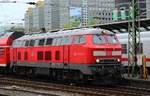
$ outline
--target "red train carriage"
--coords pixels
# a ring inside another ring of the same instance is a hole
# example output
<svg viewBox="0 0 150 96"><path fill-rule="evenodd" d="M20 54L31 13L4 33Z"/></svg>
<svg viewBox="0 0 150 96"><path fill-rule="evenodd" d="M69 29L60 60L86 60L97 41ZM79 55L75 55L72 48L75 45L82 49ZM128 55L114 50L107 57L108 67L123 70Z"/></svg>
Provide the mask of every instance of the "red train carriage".
<svg viewBox="0 0 150 96"><path fill-rule="evenodd" d="M29 35L26 35L14 41L12 50L11 61L13 61L12 66L13 64L13 71L17 73L31 75L40 73L41 74L48 74L50 77L58 79L85 80L90 80L97 79L104 80L104 76L108 76L109 73L109 77L114 75L119 76L121 75L120 71L121 55L121 46L118 41L115 35L110 32L102 30L103 29L95 29L87 28L85 29L77 29L73 30L61 31L53 33L45 33Z"/></svg>
<svg viewBox="0 0 150 96"><path fill-rule="evenodd" d="M9 32L10 33L2 34L1 33L0 40L0 68L5 68L9 66L10 64L10 47L12 44L13 40L14 40L19 37L23 35L23 33Z"/></svg>

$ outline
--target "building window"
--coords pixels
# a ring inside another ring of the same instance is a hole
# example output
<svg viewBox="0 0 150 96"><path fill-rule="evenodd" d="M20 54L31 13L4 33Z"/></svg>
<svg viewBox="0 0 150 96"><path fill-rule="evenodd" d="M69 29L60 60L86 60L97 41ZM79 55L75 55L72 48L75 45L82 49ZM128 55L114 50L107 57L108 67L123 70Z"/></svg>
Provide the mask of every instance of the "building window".
<svg viewBox="0 0 150 96"><path fill-rule="evenodd" d="M51 60L51 52L50 51L46 51L45 54L45 60Z"/></svg>
<svg viewBox="0 0 150 96"><path fill-rule="evenodd" d="M43 52L41 51L39 51L37 55L38 60L43 60Z"/></svg>
<svg viewBox="0 0 150 96"><path fill-rule="evenodd" d="M57 51L55 53L55 60L59 60L60 58L60 53L61 52Z"/></svg>

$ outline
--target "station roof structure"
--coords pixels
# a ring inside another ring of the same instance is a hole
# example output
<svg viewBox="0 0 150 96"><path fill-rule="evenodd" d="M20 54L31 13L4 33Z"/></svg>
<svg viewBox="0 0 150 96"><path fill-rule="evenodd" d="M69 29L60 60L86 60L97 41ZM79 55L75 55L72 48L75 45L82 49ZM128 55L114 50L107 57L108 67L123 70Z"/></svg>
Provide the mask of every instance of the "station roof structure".
<svg viewBox="0 0 150 96"><path fill-rule="evenodd" d="M128 22L130 21L121 21L117 22L109 23L94 25L90 26L91 27L97 28L98 26L100 28L109 30L115 33L124 33L128 32ZM141 25L140 30L143 31L150 31L150 18L145 18L147 19L142 19L138 20L140 21L140 27Z"/></svg>

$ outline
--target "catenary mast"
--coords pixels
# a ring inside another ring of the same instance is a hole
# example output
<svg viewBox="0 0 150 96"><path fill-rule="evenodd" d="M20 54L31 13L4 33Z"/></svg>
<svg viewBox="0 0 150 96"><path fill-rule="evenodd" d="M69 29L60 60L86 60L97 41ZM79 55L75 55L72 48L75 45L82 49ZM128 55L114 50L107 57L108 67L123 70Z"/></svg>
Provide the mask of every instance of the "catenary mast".
<svg viewBox="0 0 150 96"><path fill-rule="evenodd" d="M129 32L128 39L128 50L129 48L128 55L128 67L129 65L128 70L128 76L131 76L129 75L130 73L131 71L132 77L136 76L138 71L137 56L139 50L138 49L140 46L140 26L139 17L140 19L139 10L139 0L129 0L129 16L128 31Z"/></svg>

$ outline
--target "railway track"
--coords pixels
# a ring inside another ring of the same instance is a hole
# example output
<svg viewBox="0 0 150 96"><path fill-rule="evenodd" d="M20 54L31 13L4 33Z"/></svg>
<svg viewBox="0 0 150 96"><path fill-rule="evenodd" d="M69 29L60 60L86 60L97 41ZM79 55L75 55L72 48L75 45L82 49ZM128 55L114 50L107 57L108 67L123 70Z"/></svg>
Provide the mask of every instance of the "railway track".
<svg viewBox="0 0 150 96"><path fill-rule="evenodd" d="M1 86L11 85L15 86L28 87L36 89L46 90L49 91L53 91L57 92L57 91L70 94L79 94L77 95L73 95L76 96L150 96L150 91L149 89L139 88L128 86L120 86L104 87L105 86L97 87L87 87L89 88L85 87L75 86L60 84L48 83L35 81L23 80L11 78L3 77L4 78L0 78L0 82ZM30 90L24 90L16 88L15 88L16 91L20 91L31 92ZM46 93L34 92L36 94L43 94L44 96L48 96L50 95ZM6 87L0 87L0 89L4 89ZM9 89L12 90L14 90L15 89ZM8 90L10 90L8 89L6 89Z"/></svg>

